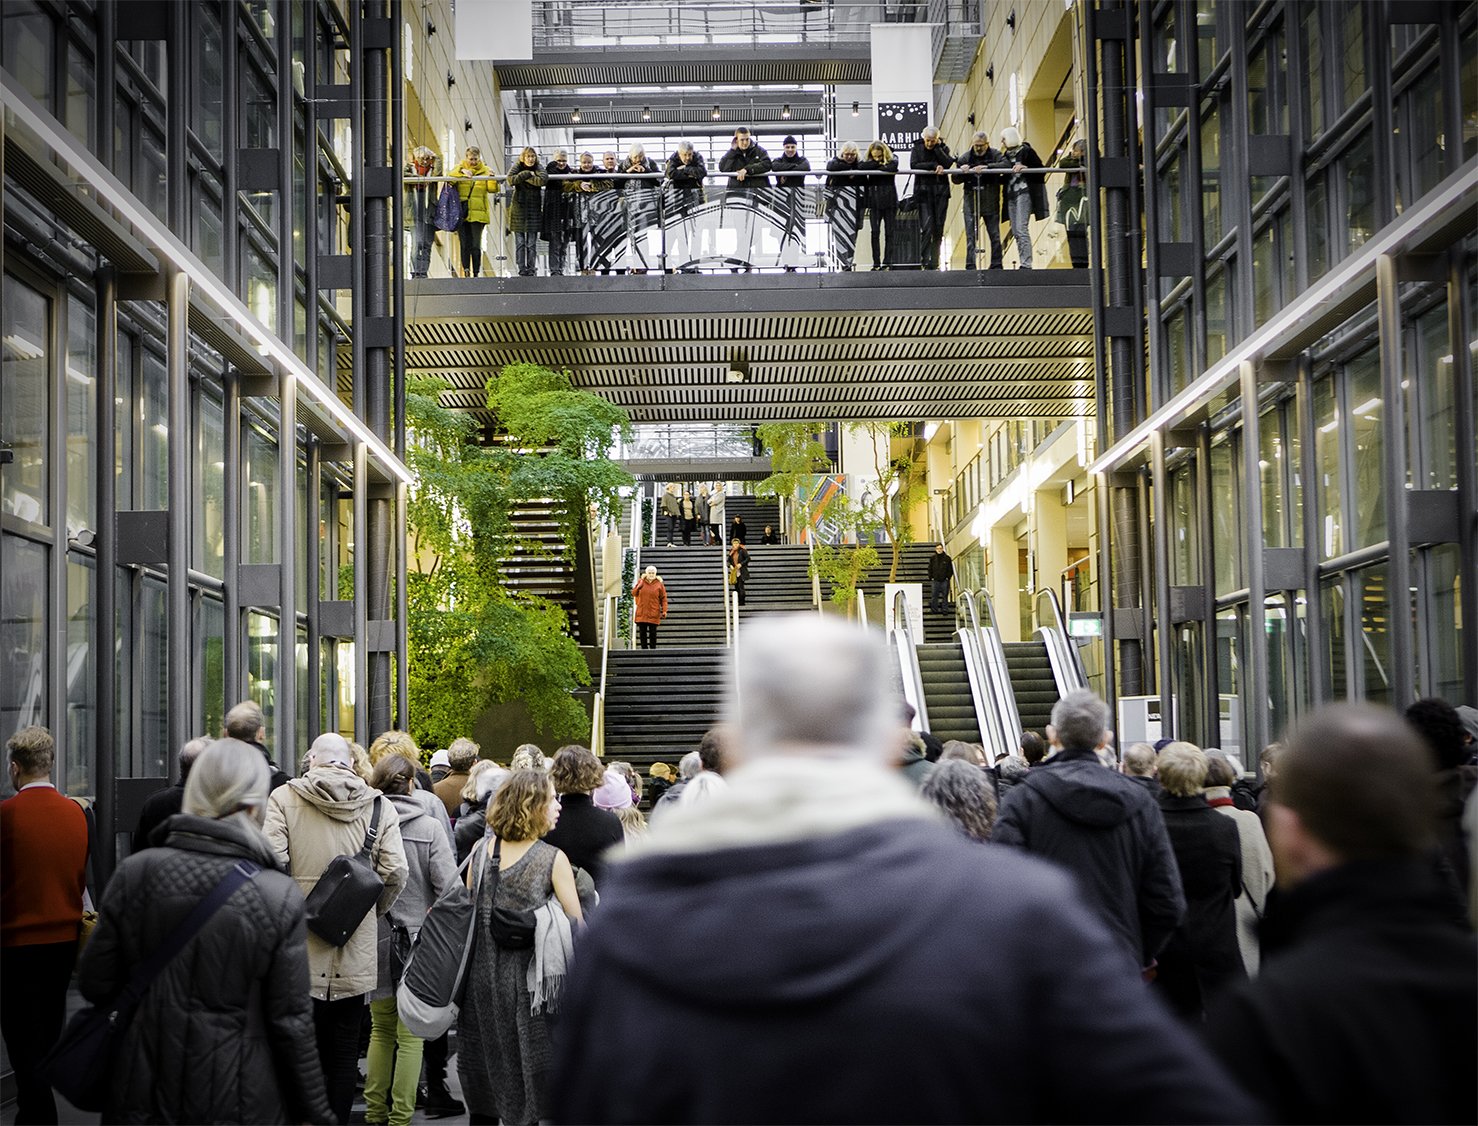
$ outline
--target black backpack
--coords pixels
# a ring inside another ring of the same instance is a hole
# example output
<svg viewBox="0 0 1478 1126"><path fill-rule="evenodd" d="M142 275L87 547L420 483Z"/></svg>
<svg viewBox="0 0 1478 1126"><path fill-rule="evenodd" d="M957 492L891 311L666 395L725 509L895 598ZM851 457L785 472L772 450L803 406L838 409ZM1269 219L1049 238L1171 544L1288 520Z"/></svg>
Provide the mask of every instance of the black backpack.
<svg viewBox="0 0 1478 1126"><path fill-rule="evenodd" d="M370 822L361 850L353 855L339 855L330 862L306 899L307 929L331 945L339 948L345 944L377 902L385 887L384 881L375 870L371 853L377 835L381 811L381 799L376 797Z"/></svg>

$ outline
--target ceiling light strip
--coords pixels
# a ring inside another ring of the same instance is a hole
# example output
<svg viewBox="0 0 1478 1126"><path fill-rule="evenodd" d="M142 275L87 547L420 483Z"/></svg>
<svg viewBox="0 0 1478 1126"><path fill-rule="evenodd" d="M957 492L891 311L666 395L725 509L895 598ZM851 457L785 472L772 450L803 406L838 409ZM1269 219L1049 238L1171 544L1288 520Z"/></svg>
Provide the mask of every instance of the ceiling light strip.
<svg viewBox="0 0 1478 1126"><path fill-rule="evenodd" d="M1379 257L1397 252L1411 239L1451 210L1460 206L1472 209L1472 197L1478 193L1478 159L1468 161L1414 208L1406 212L1221 359L1122 438L1112 444L1088 468L1089 474L1105 474L1133 456L1148 440L1152 432L1173 426L1184 412L1236 382L1241 362L1255 361L1281 343L1322 308L1337 301L1367 273L1372 279Z"/></svg>
<svg viewBox="0 0 1478 1126"><path fill-rule="evenodd" d="M245 304L155 215L138 203L132 192L19 88L9 74L0 71L0 102L55 153L86 177L95 188L107 192L107 205L121 213L169 262L186 275L229 318L238 324L263 350L297 378L295 384L326 409L357 440L365 444L382 467L406 484L414 483L414 475L393 452L308 366L252 314Z"/></svg>

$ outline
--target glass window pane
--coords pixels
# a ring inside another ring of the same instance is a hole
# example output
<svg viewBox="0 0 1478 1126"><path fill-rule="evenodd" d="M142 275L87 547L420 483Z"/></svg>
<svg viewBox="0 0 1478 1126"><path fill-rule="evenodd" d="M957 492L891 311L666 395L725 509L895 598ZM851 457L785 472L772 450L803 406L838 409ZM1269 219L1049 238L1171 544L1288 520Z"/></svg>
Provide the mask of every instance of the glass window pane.
<svg viewBox="0 0 1478 1126"><path fill-rule="evenodd" d="M138 506L146 510L168 509L168 397L167 370L164 360L154 350L145 348L142 359L143 393L139 400L140 420L139 437L140 453Z"/></svg>
<svg viewBox="0 0 1478 1126"><path fill-rule="evenodd" d="M1198 585L1200 581L1198 521L1191 468L1187 465L1171 474L1171 544L1172 584L1177 585Z"/></svg>
<svg viewBox="0 0 1478 1126"><path fill-rule="evenodd" d="M1235 607L1219 612L1216 621L1216 654L1219 725L1219 748L1240 755L1243 720L1241 695L1244 686L1240 663L1244 648L1244 629L1245 607Z"/></svg>
<svg viewBox="0 0 1478 1126"><path fill-rule="evenodd" d="M1349 698L1348 677L1348 662L1346 652L1345 586L1343 577L1336 576L1322 582L1320 592L1321 611L1326 650L1325 661L1328 672L1332 700L1343 700Z"/></svg>
<svg viewBox="0 0 1478 1126"><path fill-rule="evenodd" d="M275 687L277 682L278 636L278 621L275 616L251 611L247 616L247 652L248 696L259 704L263 711L267 736L266 745L274 749L277 726Z"/></svg>
<svg viewBox="0 0 1478 1126"><path fill-rule="evenodd" d="M68 610L67 641L66 745L58 783L73 796L96 796L96 780L94 774L97 729L95 652L96 624L95 618L96 568L93 559L78 555L69 555L67 569Z"/></svg>
<svg viewBox="0 0 1478 1126"><path fill-rule="evenodd" d="M95 316L88 304L73 296L68 300L68 348L65 383L67 418L67 532L70 537L83 529L96 530L96 468L95 461L97 404Z"/></svg>
<svg viewBox="0 0 1478 1126"><path fill-rule="evenodd" d="M1340 57L1342 78L1341 95L1341 106L1348 109L1368 86L1368 71L1365 61L1365 42L1364 3L1359 0L1347 0L1341 11L1342 48Z"/></svg>
<svg viewBox="0 0 1478 1126"><path fill-rule="evenodd" d="M1399 175L1397 181L1404 206L1409 206L1436 185L1446 174L1447 166L1445 156L1446 140L1443 120L1440 67L1433 66L1425 71L1402 96L1401 129L1397 138Z"/></svg>
<svg viewBox="0 0 1478 1126"><path fill-rule="evenodd" d="M65 123L69 132L91 150L95 143L96 67L91 54L69 41L67 48Z"/></svg>
<svg viewBox="0 0 1478 1126"><path fill-rule="evenodd" d="M198 452L196 460L196 502L192 510L194 537L194 565L204 573L224 579L224 407L220 400L198 391Z"/></svg>
<svg viewBox="0 0 1478 1126"><path fill-rule="evenodd" d="M3 280L0 325L0 440L11 447L13 460L0 473L0 502L4 512L42 526L50 522L50 407L49 357L51 336L50 301L9 274Z"/></svg>
<svg viewBox="0 0 1478 1126"><path fill-rule="evenodd" d="M1255 237L1253 248L1254 304L1254 323L1260 326L1273 316L1281 307L1281 296L1278 291L1281 274L1278 268L1278 241L1276 227L1271 224Z"/></svg>
<svg viewBox="0 0 1478 1126"><path fill-rule="evenodd" d="M50 650L48 624L49 588L49 548L14 535L0 535L0 617L0 738L7 739L23 726L48 723Z"/></svg>
<svg viewBox="0 0 1478 1126"><path fill-rule="evenodd" d="M1304 89L1306 122L1310 138L1316 137L1322 133L1324 126L1322 46L1321 37L1321 4L1308 4L1303 6L1302 16L1303 63L1305 76Z"/></svg>
<svg viewBox="0 0 1478 1126"><path fill-rule="evenodd" d="M137 618L139 660L133 671L140 705L138 742L132 747L130 776L164 777L166 773L168 730L168 703L170 688L168 677L168 631L167 588L164 582L145 576L141 582Z"/></svg>
<svg viewBox="0 0 1478 1126"><path fill-rule="evenodd" d="M1348 212L1348 225L1345 251L1352 251L1365 243L1374 233L1376 221L1374 191L1374 173L1370 134L1368 129L1357 142L1351 146L1342 160Z"/></svg>
<svg viewBox="0 0 1478 1126"><path fill-rule="evenodd" d="M1390 642L1390 608L1388 604L1388 569L1385 563L1358 571L1351 576L1353 584L1359 591L1360 636L1356 639L1359 647L1356 663L1361 682L1359 686L1361 698L1372 704L1392 704Z"/></svg>
<svg viewBox="0 0 1478 1126"><path fill-rule="evenodd" d="M1353 450L1355 495L1359 500L1353 507L1355 536L1351 548L1378 543L1386 538L1384 458L1384 445L1381 425L1383 411L1378 356L1372 351L1353 362L1346 369L1347 391L1351 414L1350 427Z"/></svg>
<svg viewBox="0 0 1478 1126"><path fill-rule="evenodd" d="M191 112L191 129L208 153L218 161L222 158L223 96L224 86L222 34L218 10L207 4L191 5L191 21L194 26L193 47L191 54L192 97Z"/></svg>
<svg viewBox="0 0 1478 1126"><path fill-rule="evenodd" d="M1283 505L1283 476L1286 468L1280 432L1280 410L1275 409L1265 413L1260 419L1260 440L1259 465L1261 484L1264 547L1278 548L1288 546L1285 531L1286 520Z"/></svg>
<svg viewBox="0 0 1478 1126"><path fill-rule="evenodd" d="M0 64L7 73L15 78L24 91L54 113L53 67L54 63L55 25L53 19L32 0L8 0L3 6L3 32L0 36Z"/></svg>
<svg viewBox="0 0 1478 1126"><path fill-rule="evenodd" d="M1321 533L1320 556L1326 559L1341 554L1344 550L1343 535L1342 484L1339 459L1340 437L1340 418L1332 376L1316 381L1313 390L1313 408L1315 427L1315 461L1319 477L1318 508Z"/></svg>
<svg viewBox="0 0 1478 1126"><path fill-rule="evenodd" d="M225 619L223 603L212 594L203 594L196 599L195 643L196 653L196 731L207 734L214 734L222 729L225 708L224 691L224 631Z"/></svg>
<svg viewBox="0 0 1478 1126"><path fill-rule="evenodd" d="M1214 110L1203 117L1201 128L1202 196L1203 235L1207 251L1221 239L1223 233L1219 185L1220 171L1220 139L1218 114Z"/></svg>
<svg viewBox="0 0 1478 1126"><path fill-rule="evenodd" d="M1472 593L1463 589L1463 571L1460 545L1442 544L1417 553L1419 560L1413 575L1426 575L1418 585L1426 600L1425 612L1417 618L1428 638L1422 650L1431 657L1422 670L1417 690L1420 695L1438 696L1451 701L1464 698L1462 675L1463 632L1461 608L1463 595Z"/></svg>
<svg viewBox="0 0 1478 1126"><path fill-rule="evenodd" d="M1206 363L1208 367L1221 359L1225 354L1227 346L1227 335L1229 330L1227 273L1223 270L1208 278L1205 291L1206 309Z"/></svg>
<svg viewBox="0 0 1478 1126"><path fill-rule="evenodd" d="M1292 717L1290 702L1290 685L1292 681L1292 654L1295 626L1290 615L1286 596L1280 594L1266 599L1264 607L1263 635L1264 639L1268 696L1268 730L1274 738L1279 737L1288 727Z"/></svg>
<svg viewBox="0 0 1478 1126"><path fill-rule="evenodd" d="M245 511L246 525L246 561L252 563L277 563L277 507L281 500L278 487L278 468L276 443L261 430L254 426L246 430L247 478Z"/></svg>
<svg viewBox="0 0 1478 1126"><path fill-rule="evenodd" d="M1328 270L1330 264L1327 186L1327 175L1321 173L1308 181L1306 194L1308 277L1311 282L1321 278Z"/></svg>
<svg viewBox="0 0 1478 1126"><path fill-rule="evenodd" d="M1461 139L1462 160L1466 161L1478 154L1478 29L1470 28L1462 39L1458 57L1462 60L1460 74L1462 134Z"/></svg>
<svg viewBox="0 0 1478 1126"><path fill-rule="evenodd" d="M1219 595L1239 590L1243 585L1243 546L1241 531L1242 508L1233 458L1233 443L1226 438L1211 446L1210 459L1215 591Z"/></svg>

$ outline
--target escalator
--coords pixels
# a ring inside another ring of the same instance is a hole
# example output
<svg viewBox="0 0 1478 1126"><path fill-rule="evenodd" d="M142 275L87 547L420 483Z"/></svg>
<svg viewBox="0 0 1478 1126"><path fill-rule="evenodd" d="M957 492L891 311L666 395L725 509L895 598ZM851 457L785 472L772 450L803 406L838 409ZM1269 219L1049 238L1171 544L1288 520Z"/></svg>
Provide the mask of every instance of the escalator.
<svg viewBox="0 0 1478 1126"><path fill-rule="evenodd" d="M981 722L978 716L962 642L958 639L945 643L924 643L915 647L931 733L942 741L957 740L974 743L981 743Z"/></svg>
<svg viewBox="0 0 1478 1126"><path fill-rule="evenodd" d="M989 596L983 590L974 596L984 619L977 627L989 697L996 702L996 719L1003 737L1008 733L1013 748L1022 731L1033 731L1044 735L1054 706L1065 693L1088 685L1076 644L1067 632L1055 594L1041 590L1034 605L1035 630L1031 641L1002 642Z"/></svg>
<svg viewBox="0 0 1478 1126"><path fill-rule="evenodd" d="M1022 730L1031 730L1043 735L1050 720L1051 710L1062 694L1054 674L1046 643L1039 639L1028 642L1003 642L1002 646L1005 656L1012 694L1015 700Z"/></svg>

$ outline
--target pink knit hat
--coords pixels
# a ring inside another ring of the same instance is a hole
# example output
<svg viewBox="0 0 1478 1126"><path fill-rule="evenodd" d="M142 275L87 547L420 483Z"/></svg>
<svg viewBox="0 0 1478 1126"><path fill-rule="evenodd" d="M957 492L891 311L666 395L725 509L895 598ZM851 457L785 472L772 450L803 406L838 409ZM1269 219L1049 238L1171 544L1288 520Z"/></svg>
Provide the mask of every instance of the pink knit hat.
<svg viewBox="0 0 1478 1126"><path fill-rule="evenodd" d="M606 769L603 784L592 793L593 804L598 808L612 811L631 806L633 802L631 790L625 778L613 769Z"/></svg>

